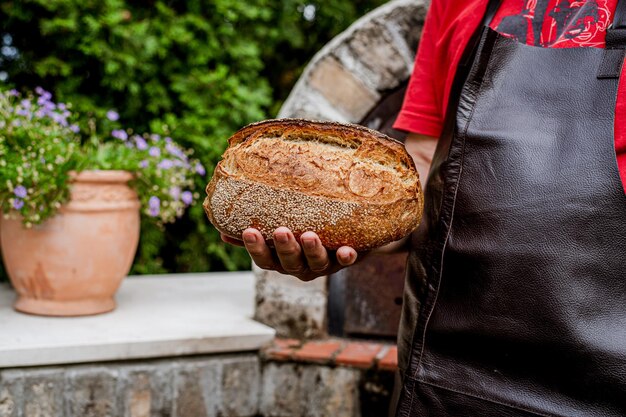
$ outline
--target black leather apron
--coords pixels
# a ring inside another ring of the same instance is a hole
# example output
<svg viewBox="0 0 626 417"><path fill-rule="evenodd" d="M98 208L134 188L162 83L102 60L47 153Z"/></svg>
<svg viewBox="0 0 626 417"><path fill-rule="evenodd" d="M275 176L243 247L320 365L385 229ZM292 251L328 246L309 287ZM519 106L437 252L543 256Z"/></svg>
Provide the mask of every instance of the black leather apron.
<svg viewBox="0 0 626 417"><path fill-rule="evenodd" d="M610 417L626 416L626 198L617 168L613 132L617 88L626 45L625 15L617 13L613 27L607 31L607 48L548 49L524 45L484 27L469 63L467 77L459 70L446 129L439 143L427 185L425 218L413 237L399 341L402 386L395 414L402 417L425 416L433 417L584 416ZM617 7L623 11L626 0Z"/></svg>

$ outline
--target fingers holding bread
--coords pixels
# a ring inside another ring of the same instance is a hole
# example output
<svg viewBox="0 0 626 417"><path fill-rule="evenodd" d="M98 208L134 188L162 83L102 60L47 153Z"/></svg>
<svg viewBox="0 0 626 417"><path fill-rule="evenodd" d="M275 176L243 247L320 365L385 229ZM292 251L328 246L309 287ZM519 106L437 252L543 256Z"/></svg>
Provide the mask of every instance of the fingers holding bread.
<svg viewBox="0 0 626 417"><path fill-rule="evenodd" d="M313 232L308 231L303 234L300 239L306 260L312 272L323 273L328 270L331 265L331 260L329 254L323 246L318 236Z"/></svg>
<svg viewBox="0 0 626 417"><path fill-rule="evenodd" d="M246 229L243 233L243 242L254 263L262 269L271 270L292 275L304 281L308 281L321 276L333 273L356 262L358 254L353 248L343 246L335 252L328 252L314 232L305 232L298 242L292 232L287 227L280 227L273 232L273 247L270 247L258 230L252 228Z"/></svg>
<svg viewBox="0 0 626 417"><path fill-rule="evenodd" d="M296 276L303 276L308 269L304 260L300 244L297 242L292 232L287 227L280 227L274 231L273 238L277 256L284 271L289 274Z"/></svg>
<svg viewBox="0 0 626 417"><path fill-rule="evenodd" d="M243 240L246 248L254 263L262 269L283 271L279 264L275 260L275 258L271 250L266 243L265 240L259 231L255 229L250 228L243 231Z"/></svg>

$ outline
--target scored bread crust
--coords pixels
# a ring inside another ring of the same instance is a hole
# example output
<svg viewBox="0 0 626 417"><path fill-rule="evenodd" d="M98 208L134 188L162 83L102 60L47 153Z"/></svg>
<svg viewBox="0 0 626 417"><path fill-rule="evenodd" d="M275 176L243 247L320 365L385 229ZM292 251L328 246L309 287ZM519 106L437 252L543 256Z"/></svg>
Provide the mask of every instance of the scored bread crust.
<svg viewBox="0 0 626 417"><path fill-rule="evenodd" d="M421 218L423 199L418 175L413 162L401 143L373 130L360 126L329 122L320 122L297 119L266 120L244 127L229 138L229 146L218 165L208 186L204 207L209 219L220 232L240 240L242 232L249 227L257 228L267 240L271 240L273 231L282 225L291 229L297 240L304 231L315 231L327 249L336 249L345 245L360 250L367 250L402 238L416 228Z"/></svg>

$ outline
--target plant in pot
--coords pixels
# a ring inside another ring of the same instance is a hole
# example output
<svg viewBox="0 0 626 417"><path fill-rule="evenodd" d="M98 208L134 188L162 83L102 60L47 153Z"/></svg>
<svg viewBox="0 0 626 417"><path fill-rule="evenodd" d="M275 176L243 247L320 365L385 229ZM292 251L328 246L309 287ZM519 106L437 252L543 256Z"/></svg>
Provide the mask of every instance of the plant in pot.
<svg viewBox="0 0 626 417"><path fill-rule="evenodd" d="M38 87L35 95L22 96L15 90L0 93L0 205L3 215L0 221L0 243L4 264L17 296L14 308L25 313L61 316L89 315L106 312L115 308L114 295L130 269L139 241L140 215L146 215L161 225L179 218L198 196L193 192L194 183L191 176L204 173L204 168L170 138L152 134L135 134L130 130L116 129L104 137L96 133L94 119L88 121L88 137L82 139L69 105L53 102L49 93ZM106 116L115 121L119 116L111 110Z"/></svg>

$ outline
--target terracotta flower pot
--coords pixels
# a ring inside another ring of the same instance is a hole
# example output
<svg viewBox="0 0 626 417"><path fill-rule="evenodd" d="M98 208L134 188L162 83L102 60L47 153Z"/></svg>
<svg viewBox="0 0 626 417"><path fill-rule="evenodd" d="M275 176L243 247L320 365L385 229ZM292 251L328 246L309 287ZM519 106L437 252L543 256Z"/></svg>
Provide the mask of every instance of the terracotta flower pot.
<svg viewBox="0 0 626 417"><path fill-rule="evenodd" d="M2 218L0 232L3 260L10 279L18 295L14 308L19 311L41 315L64 316L90 315L110 311L115 308L114 295L130 269L138 245L140 220L139 211L140 204L134 190L126 184L133 176L125 171L85 171L75 175L71 189L71 200L56 216L37 226L26 229L18 218Z"/></svg>

